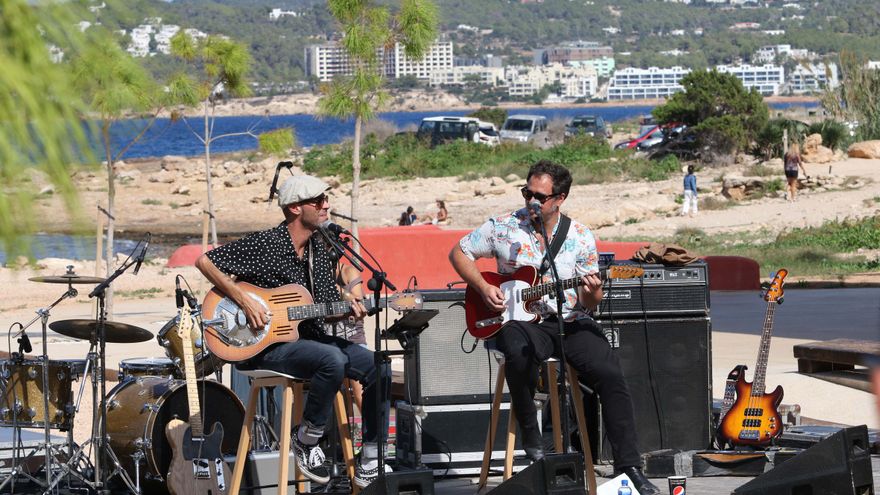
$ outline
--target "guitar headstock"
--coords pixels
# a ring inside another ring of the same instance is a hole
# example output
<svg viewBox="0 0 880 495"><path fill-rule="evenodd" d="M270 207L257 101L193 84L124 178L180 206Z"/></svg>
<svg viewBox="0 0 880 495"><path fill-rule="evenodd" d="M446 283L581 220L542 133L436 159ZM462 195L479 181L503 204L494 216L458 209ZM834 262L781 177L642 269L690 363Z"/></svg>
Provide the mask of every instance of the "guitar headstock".
<svg viewBox="0 0 880 495"><path fill-rule="evenodd" d="M607 278L623 279L627 279L641 277L645 271L642 267L631 265L612 265L607 268Z"/></svg>
<svg viewBox="0 0 880 495"><path fill-rule="evenodd" d="M763 295L763 299L769 302L775 302L781 305L784 292L783 290L784 280L788 273L787 269L782 268L777 271Z"/></svg>
<svg viewBox="0 0 880 495"><path fill-rule="evenodd" d="M422 309L423 303L423 295L419 292L405 292L401 293L395 293L387 298L388 307L400 312L418 309Z"/></svg>
<svg viewBox="0 0 880 495"><path fill-rule="evenodd" d="M179 320L177 324L177 332L179 337L189 336L193 326L190 307L186 301L179 310Z"/></svg>

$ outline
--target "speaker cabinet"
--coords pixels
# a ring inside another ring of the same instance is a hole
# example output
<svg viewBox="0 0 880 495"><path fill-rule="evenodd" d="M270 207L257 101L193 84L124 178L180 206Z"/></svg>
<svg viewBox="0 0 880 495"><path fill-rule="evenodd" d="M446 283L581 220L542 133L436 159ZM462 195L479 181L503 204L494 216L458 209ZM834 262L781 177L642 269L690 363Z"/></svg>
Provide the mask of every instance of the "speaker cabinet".
<svg viewBox="0 0 880 495"><path fill-rule="evenodd" d="M415 495L434 495L434 488L433 475L432 471L425 469L420 470L403 470L396 472L386 474L360 491L360 495L396 495L400 494Z"/></svg>
<svg viewBox="0 0 880 495"><path fill-rule="evenodd" d="M711 369L711 326L709 317L669 318L660 319L600 321L606 335L616 352L633 401L639 449L642 453L663 449L695 450L708 447L711 439L711 416L712 394ZM591 437L596 445L594 451L599 459L611 459L611 450L602 425L600 412L592 417L597 435ZM588 410L598 411L598 400L591 394L587 394Z"/></svg>
<svg viewBox="0 0 880 495"><path fill-rule="evenodd" d="M464 289L454 290L432 290L422 291L425 309L438 309L440 313L430 320L429 327L416 338L410 353L404 357L404 370L407 402L420 405L490 403L498 367L497 361L488 357L482 343L478 342L474 350L470 352L476 340L467 333L464 310Z"/></svg>
<svg viewBox="0 0 880 495"><path fill-rule="evenodd" d="M534 463L493 489L490 493L496 495L586 495L585 480L584 475L585 471L583 455L578 453L547 455L540 461Z"/></svg>
<svg viewBox="0 0 880 495"><path fill-rule="evenodd" d="M821 494L844 495L871 495L875 494L867 431L867 427L863 425L844 429L836 433L758 477L734 490L734 495L806 495Z"/></svg>

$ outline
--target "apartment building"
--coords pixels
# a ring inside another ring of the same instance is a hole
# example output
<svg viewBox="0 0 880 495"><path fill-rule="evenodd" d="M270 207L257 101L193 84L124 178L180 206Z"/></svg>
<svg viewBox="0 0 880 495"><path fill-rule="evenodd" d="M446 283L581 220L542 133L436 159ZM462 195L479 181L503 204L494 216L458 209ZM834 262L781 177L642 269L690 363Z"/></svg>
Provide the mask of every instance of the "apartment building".
<svg viewBox="0 0 880 495"><path fill-rule="evenodd" d="M716 67L718 72L731 74L737 77L742 83L746 90L757 89L763 96L777 95L785 80L783 67L767 64L760 66L756 66L745 64L740 65L721 65Z"/></svg>
<svg viewBox="0 0 880 495"><path fill-rule="evenodd" d="M536 63L540 63L546 65L558 63L564 65L574 62L581 62L599 58L613 58L614 53L612 46L605 46L601 45L597 42L583 41L577 41L562 44L558 46L550 47L535 52L535 57Z"/></svg>
<svg viewBox="0 0 880 495"><path fill-rule="evenodd" d="M404 48L400 43L396 43L394 47L387 51L380 50L377 54L382 62L382 73L388 78L397 78L409 75L413 75L420 79L430 79L432 71L447 71L453 68L453 48L451 42L435 42L422 60L414 61L405 55ZM331 81L335 75L350 75L353 69L350 59L342 47L335 43L317 45L311 45L305 48L306 72L309 77L313 76L322 81Z"/></svg>
<svg viewBox="0 0 880 495"><path fill-rule="evenodd" d="M788 82L788 86L792 94L801 94L818 92L823 91L826 87L831 88L838 86L839 82L837 64L830 63L808 64L800 64L796 65L789 75Z"/></svg>
<svg viewBox="0 0 880 495"><path fill-rule="evenodd" d="M544 66L511 66L506 69L505 76L509 97L526 97L531 96L540 91L544 86L559 82L561 86L560 98L567 99L590 98L596 93L598 85L598 77L594 68L588 66L578 67L568 67L558 63Z"/></svg>
<svg viewBox="0 0 880 495"><path fill-rule="evenodd" d="M608 100L648 99L665 98L683 90L680 80L692 70L676 66L671 68L663 68L651 67L647 69L629 68L615 71L608 88Z"/></svg>
<svg viewBox="0 0 880 495"><path fill-rule="evenodd" d="M429 82L431 86L461 86L472 80L477 80L480 84L494 87L504 83L505 71L503 67L490 67L479 65L469 65L467 66L455 66L445 70L436 70L431 73Z"/></svg>

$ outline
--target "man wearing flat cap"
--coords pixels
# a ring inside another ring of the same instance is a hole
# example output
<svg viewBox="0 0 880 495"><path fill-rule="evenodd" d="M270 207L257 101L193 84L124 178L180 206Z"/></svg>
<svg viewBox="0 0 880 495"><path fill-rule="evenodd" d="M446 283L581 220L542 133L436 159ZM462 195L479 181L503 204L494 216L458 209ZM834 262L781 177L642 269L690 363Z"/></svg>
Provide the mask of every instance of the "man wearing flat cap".
<svg viewBox="0 0 880 495"><path fill-rule="evenodd" d="M336 262L329 254L323 238L315 233L328 216L329 199L326 193L331 187L318 178L303 175L289 178L279 190L279 203L285 220L275 228L256 232L203 254L195 265L215 287L242 308L250 327L256 329L266 326L272 316L266 309L237 286L235 282L245 282L268 289L294 283L307 287L316 303L338 302L342 299L335 283ZM300 340L275 344L241 365L251 368L272 370L311 380L302 423L294 428L293 444L299 469L309 479L322 485L330 481L329 469L324 465L325 457L318 443L330 418L335 396L346 376L363 383L363 430L364 446L356 470L355 483L363 488L378 477L377 442L386 440L389 402L383 402L385 425L377 425L378 410L374 388L378 382L373 353L364 347L323 333L323 317L304 321L299 326ZM360 301L353 301L350 314L362 319L366 311ZM386 391L390 390L390 371L385 365L381 373Z"/></svg>

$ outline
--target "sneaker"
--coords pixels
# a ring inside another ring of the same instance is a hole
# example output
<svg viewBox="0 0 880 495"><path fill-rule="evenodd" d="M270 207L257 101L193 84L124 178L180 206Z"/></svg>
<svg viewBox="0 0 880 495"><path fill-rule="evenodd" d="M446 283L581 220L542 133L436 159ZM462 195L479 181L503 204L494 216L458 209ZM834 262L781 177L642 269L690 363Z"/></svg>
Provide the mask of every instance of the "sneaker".
<svg viewBox="0 0 880 495"><path fill-rule="evenodd" d="M313 482L324 485L330 481L330 473L328 469L324 464L325 460L325 455L319 445L306 445L299 440L298 433L299 425L293 430L292 437L292 442L298 468L303 475Z"/></svg>
<svg viewBox="0 0 880 495"><path fill-rule="evenodd" d="M366 469L362 464L359 456L356 466L354 482L359 488L365 488L378 478L379 473L378 464L377 462L372 469ZM384 470L386 474L393 472L393 469L386 463L384 466Z"/></svg>

